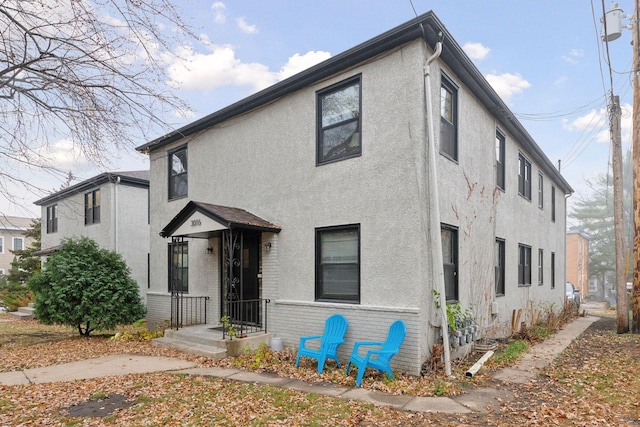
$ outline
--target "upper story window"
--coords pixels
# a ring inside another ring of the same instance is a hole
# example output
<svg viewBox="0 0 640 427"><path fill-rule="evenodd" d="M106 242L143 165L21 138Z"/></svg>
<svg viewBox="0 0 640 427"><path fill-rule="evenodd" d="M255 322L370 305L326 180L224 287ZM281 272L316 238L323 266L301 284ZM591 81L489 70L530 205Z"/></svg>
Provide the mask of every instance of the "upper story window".
<svg viewBox="0 0 640 427"><path fill-rule="evenodd" d="M317 92L317 165L348 158L356 157L361 155L361 78L359 76Z"/></svg>
<svg viewBox="0 0 640 427"><path fill-rule="evenodd" d="M505 187L505 145L506 139L505 135L498 130L496 130L496 186L504 191Z"/></svg>
<svg viewBox="0 0 640 427"><path fill-rule="evenodd" d="M538 207L541 209L545 208L544 207L544 178L542 173L539 173L538 178Z"/></svg>
<svg viewBox="0 0 640 427"><path fill-rule="evenodd" d="M100 223L100 206L101 204L100 189L84 194L85 218L85 225Z"/></svg>
<svg viewBox="0 0 640 427"><path fill-rule="evenodd" d="M551 219L554 223L556 220L556 187L552 185L551 190Z"/></svg>
<svg viewBox="0 0 640 427"><path fill-rule="evenodd" d="M46 208L46 233L54 233L58 231L58 210L57 205L53 205Z"/></svg>
<svg viewBox="0 0 640 427"><path fill-rule="evenodd" d="M360 226L356 224L343 226L320 228L316 230L316 286L315 299L321 301L336 301L360 303Z"/></svg>
<svg viewBox="0 0 640 427"><path fill-rule="evenodd" d="M442 225L441 228L442 253L443 257L443 267L445 287L445 296L447 301L458 301L458 295L458 230L450 226Z"/></svg>
<svg viewBox="0 0 640 427"><path fill-rule="evenodd" d="M518 158L519 172L518 178L519 184L518 190L519 194L526 198L527 200L531 200L531 165L530 161L526 159L522 153L520 153Z"/></svg>
<svg viewBox="0 0 640 427"><path fill-rule="evenodd" d="M519 254L518 255L518 282L519 286L527 286L531 285L531 247L526 245L519 244L518 247Z"/></svg>
<svg viewBox="0 0 640 427"><path fill-rule="evenodd" d="M13 251L19 251L24 250L24 238L22 237L14 237L13 240Z"/></svg>
<svg viewBox="0 0 640 427"><path fill-rule="evenodd" d="M0 236L0 254L3 254L4 252L4 237Z"/></svg>
<svg viewBox="0 0 640 427"><path fill-rule="evenodd" d="M440 153L454 160L458 160L457 131L457 98L458 88L447 76L441 75L441 89L440 110L441 114L440 129Z"/></svg>
<svg viewBox="0 0 640 427"><path fill-rule="evenodd" d="M169 200L184 197L188 195L188 175L187 152L187 147L184 146L173 151L169 152L169 174L168 172L169 180L168 185L169 189L168 196Z"/></svg>

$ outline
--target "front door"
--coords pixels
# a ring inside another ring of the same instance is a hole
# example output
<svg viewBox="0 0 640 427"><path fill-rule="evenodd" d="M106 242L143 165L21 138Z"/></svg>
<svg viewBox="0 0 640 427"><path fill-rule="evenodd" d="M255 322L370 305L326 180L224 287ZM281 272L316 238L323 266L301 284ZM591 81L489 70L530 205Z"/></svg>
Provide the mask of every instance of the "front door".
<svg viewBox="0 0 640 427"><path fill-rule="evenodd" d="M254 233L250 234L245 232L243 236L242 273L243 285L242 289L243 293L242 295L244 300L255 300L259 298L259 282L258 278L259 270L259 261L260 235Z"/></svg>
<svg viewBox="0 0 640 427"><path fill-rule="evenodd" d="M222 301L224 305L221 312L227 314L237 321L242 323L256 325L260 324L260 283L259 279L260 265L260 234L244 231L228 230L225 239L225 247L223 251L224 263L223 297Z"/></svg>

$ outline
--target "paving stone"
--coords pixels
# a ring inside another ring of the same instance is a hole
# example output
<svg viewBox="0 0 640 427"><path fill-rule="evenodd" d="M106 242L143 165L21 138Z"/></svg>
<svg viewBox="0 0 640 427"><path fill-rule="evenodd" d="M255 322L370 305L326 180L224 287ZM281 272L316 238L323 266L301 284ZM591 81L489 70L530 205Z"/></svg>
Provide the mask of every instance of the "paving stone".
<svg viewBox="0 0 640 427"><path fill-rule="evenodd" d="M341 397L366 401L371 403L399 408L403 407L410 402L413 398L412 396L402 395L393 395L385 393L358 388L354 388L341 395Z"/></svg>
<svg viewBox="0 0 640 427"><path fill-rule="evenodd" d="M253 372L244 371L240 371L234 374L227 377L229 379L245 382L275 385L282 386L293 380L281 377L276 374L257 373Z"/></svg>
<svg viewBox="0 0 640 427"><path fill-rule="evenodd" d="M285 385L286 388L292 389L309 393L316 393L318 394L336 397L341 396L346 392L351 389L348 387L340 386L329 383L321 382L323 383L309 383L302 381L296 380L293 380Z"/></svg>
<svg viewBox="0 0 640 427"><path fill-rule="evenodd" d="M471 413L471 410L449 398L441 397L419 397L414 397L414 398L403 407L404 410L419 412L429 412L452 413Z"/></svg>

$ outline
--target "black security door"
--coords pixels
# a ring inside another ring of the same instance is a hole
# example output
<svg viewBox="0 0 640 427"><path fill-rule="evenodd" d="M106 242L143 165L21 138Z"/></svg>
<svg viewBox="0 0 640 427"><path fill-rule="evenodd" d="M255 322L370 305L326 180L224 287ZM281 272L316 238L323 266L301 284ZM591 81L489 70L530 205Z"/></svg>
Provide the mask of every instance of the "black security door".
<svg viewBox="0 0 640 427"><path fill-rule="evenodd" d="M243 300L255 300L259 298L259 282L258 278L259 270L259 258L260 238L260 234L250 234L245 231L243 242L242 268L243 288Z"/></svg>
<svg viewBox="0 0 640 427"><path fill-rule="evenodd" d="M260 283L259 279L260 249L260 234L237 230L227 230L225 234L223 255L224 259L223 302L222 312L232 317L235 321L247 324L260 324Z"/></svg>

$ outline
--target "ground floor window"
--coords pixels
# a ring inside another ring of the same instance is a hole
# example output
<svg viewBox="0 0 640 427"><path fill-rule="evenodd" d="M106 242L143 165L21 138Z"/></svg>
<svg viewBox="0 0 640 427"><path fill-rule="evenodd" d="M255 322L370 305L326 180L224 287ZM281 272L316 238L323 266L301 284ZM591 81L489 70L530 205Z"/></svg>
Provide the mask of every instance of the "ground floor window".
<svg viewBox="0 0 640 427"><path fill-rule="evenodd" d="M531 285L531 247L519 243L518 248L519 252L518 275L518 282L519 286L527 286Z"/></svg>
<svg viewBox="0 0 640 427"><path fill-rule="evenodd" d="M169 244L168 251L169 260L168 264L169 266L168 291L181 292L188 292L188 264L188 242L173 242Z"/></svg>
<svg viewBox="0 0 640 427"><path fill-rule="evenodd" d="M544 282L544 253L543 249L539 249L538 254L538 284L543 286Z"/></svg>
<svg viewBox="0 0 640 427"><path fill-rule="evenodd" d="M316 229L316 284L315 299L319 301L339 301L355 303L360 303L360 226L358 224L341 226L320 228Z"/></svg>
<svg viewBox="0 0 640 427"><path fill-rule="evenodd" d="M457 229L446 225L442 225L441 228L442 253L443 257L443 267L445 287L445 295L447 301L458 301L458 277L457 273L458 255L458 233Z"/></svg>
<svg viewBox="0 0 640 427"><path fill-rule="evenodd" d="M555 254L553 251L551 254L551 288L554 289L555 287Z"/></svg>
<svg viewBox="0 0 640 427"><path fill-rule="evenodd" d="M501 239L496 239L495 244L495 259L494 263L495 277L495 288L496 296L505 296L505 241Z"/></svg>

